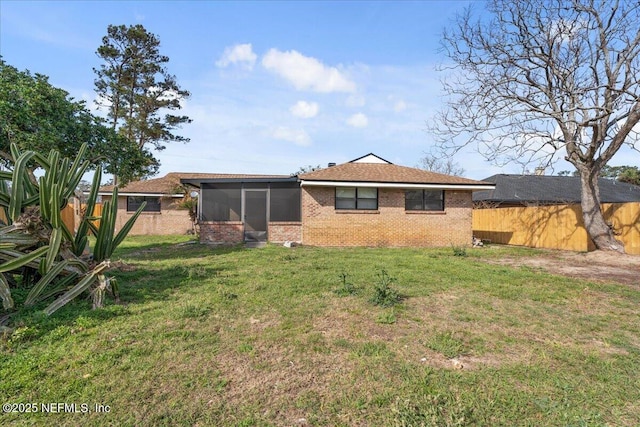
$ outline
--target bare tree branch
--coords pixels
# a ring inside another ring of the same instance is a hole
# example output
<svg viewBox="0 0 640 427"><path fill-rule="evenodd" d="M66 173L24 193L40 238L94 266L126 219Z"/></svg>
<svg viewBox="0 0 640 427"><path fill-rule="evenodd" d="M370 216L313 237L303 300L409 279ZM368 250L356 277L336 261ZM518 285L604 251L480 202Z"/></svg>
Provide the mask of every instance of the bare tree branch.
<svg viewBox="0 0 640 427"><path fill-rule="evenodd" d="M442 82L447 105L429 124L439 149L451 155L465 146L473 146L487 159L496 163L549 164L560 155L573 164L583 179L583 210L587 227L597 247L620 249L612 234L607 235L601 228L605 224L600 211L597 178L601 170L625 143L638 150L640 112L640 3L636 1L582 0L491 0L486 4L489 14L476 17L471 8L466 9L443 35L443 51L451 61L439 69L447 72Z"/></svg>

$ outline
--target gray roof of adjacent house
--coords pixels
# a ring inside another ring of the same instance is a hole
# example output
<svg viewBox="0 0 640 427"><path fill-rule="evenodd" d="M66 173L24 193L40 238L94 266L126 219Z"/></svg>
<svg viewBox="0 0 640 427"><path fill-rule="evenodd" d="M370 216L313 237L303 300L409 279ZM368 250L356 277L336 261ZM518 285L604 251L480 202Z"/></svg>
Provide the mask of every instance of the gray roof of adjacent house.
<svg viewBox="0 0 640 427"><path fill-rule="evenodd" d="M496 185L494 190L477 191L473 193L473 202L490 202L506 204L548 204L581 203L581 185L579 177L534 175L517 175L497 174L482 180ZM640 201L640 187L610 179L600 178L599 183L601 203L623 203Z"/></svg>

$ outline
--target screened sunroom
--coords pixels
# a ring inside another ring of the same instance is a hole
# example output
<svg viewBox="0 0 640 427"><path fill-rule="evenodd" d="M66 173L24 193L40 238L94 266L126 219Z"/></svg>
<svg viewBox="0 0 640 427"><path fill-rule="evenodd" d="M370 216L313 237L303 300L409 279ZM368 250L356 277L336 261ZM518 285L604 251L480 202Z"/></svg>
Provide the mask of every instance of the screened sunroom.
<svg viewBox="0 0 640 427"><path fill-rule="evenodd" d="M298 240L299 229L291 235L282 236L283 231L290 232L300 227L301 215L301 191L297 177L254 177L252 178L225 178L183 182L200 188L199 201L199 218L201 233L210 234L209 241L225 243L256 242Z"/></svg>

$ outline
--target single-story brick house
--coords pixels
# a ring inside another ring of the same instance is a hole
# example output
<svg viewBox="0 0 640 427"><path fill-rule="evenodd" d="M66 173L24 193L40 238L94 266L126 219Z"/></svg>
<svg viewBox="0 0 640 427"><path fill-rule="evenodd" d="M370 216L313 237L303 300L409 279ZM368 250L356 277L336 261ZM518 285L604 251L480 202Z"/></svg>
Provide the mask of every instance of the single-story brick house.
<svg viewBox="0 0 640 427"><path fill-rule="evenodd" d="M396 165L373 154L369 154L352 161L296 176L279 175L273 176L231 175L216 177L182 178L181 184L199 189L199 221L201 241L212 243L234 243L267 241L276 243L290 241L319 246L413 246L420 247L471 244L472 191L494 189L493 184Z"/></svg>
<svg viewBox="0 0 640 427"><path fill-rule="evenodd" d="M221 176L218 174L189 173L170 173L163 177L131 182L118 190L118 215L116 221L116 229L120 229L144 201L146 206L129 234L134 235L158 235L185 234L193 228L187 210L179 207L187 194L187 189L180 183L181 179L198 179ZM100 187L99 195L103 202L112 198L113 185Z"/></svg>

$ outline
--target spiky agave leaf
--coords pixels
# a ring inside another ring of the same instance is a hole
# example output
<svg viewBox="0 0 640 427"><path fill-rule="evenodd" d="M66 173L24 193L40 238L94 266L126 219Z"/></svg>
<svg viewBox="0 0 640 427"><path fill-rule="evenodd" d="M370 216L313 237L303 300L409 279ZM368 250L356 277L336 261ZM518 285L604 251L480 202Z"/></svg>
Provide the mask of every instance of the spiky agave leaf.
<svg viewBox="0 0 640 427"><path fill-rule="evenodd" d="M86 274L77 284L45 308L44 313L50 315L65 305L90 287L96 280L98 276L110 267L110 261L103 261Z"/></svg>
<svg viewBox="0 0 640 427"><path fill-rule="evenodd" d="M113 193L112 201L105 204L101 217L95 219L94 214L102 173L100 167L95 171L86 211L75 234L62 221L60 211L67 203L90 164L82 158L86 150L85 144L73 161L61 157L59 153L53 150L46 155L29 151L22 152L13 144L10 149L14 159L14 170L10 173L0 171L0 210L12 225L0 227L0 295L5 309L14 309L15 304L11 296L8 277L2 273L10 272L14 275L20 269L31 276L38 270L41 276L31 288L24 305L29 306L60 294L44 311L48 316L82 293L92 288L100 290L92 296L102 296L107 287L114 287L113 281L104 275L110 265L108 259L130 230L145 206L140 207L119 232L115 232L117 209L117 188ZM81 257L87 244L89 231L96 235L94 259L98 264L91 269L86 261ZM36 162L45 172L36 185L31 181L27 166ZM91 221L100 221L99 225Z"/></svg>
<svg viewBox="0 0 640 427"><path fill-rule="evenodd" d="M81 256L86 246L88 240L87 235L91 230L94 235L97 235L97 229L92 231L92 219L98 195L102 173L101 167L98 167L95 172L86 205L86 210L80 223L73 242L73 251L77 256Z"/></svg>
<svg viewBox="0 0 640 427"><path fill-rule="evenodd" d="M3 309L8 310L14 308L14 302L11 296L11 292L8 283L4 274L0 273L0 298L2 301Z"/></svg>
<svg viewBox="0 0 640 427"><path fill-rule="evenodd" d="M0 251L2 254L13 253L13 258L2 264L0 264L0 273L2 273L15 270L19 268L34 262L40 257L44 256L47 252L50 246L46 245L39 248L31 252L27 253L17 252L8 250L4 250Z"/></svg>
<svg viewBox="0 0 640 427"><path fill-rule="evenodd" d="M24 303L25 306L29 306L32 305L40 300L40 295L44 292L46 287L57 279L61 274L65 268L69 265L68 261L62 261L49 268L48 272L40 278L40 280L33 286L28 295Z"/></svg>
<svg viewBox="0 0 640 427"><path fill-rule="evenodd" d="M28 197L27 183L28 179L27 172L27 164L34 154L33 152L28 151L23 153L16 160L12 177L12 183L10 201L8 209L9 218L8 219L13 222L19 217L22 211L24 199Z"/></svg>

